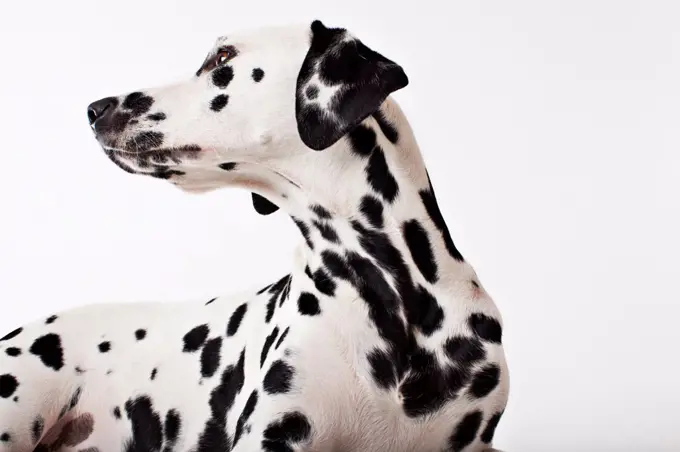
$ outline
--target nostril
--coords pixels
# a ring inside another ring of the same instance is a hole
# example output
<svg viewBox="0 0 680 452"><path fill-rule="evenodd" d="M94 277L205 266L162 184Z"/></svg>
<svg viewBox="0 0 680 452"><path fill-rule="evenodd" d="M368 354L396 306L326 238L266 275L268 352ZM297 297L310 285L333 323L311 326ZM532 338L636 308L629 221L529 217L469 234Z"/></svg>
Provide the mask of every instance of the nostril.
<svg viewBox="0 0 680 452"><path fill-rule="evenodd" d="M90 126L94 126L97 121L99 121L106 116L110 114L115 107L117 103L117 99L113 98L105 98L92 103L88 107L87 114Z"/></svg>

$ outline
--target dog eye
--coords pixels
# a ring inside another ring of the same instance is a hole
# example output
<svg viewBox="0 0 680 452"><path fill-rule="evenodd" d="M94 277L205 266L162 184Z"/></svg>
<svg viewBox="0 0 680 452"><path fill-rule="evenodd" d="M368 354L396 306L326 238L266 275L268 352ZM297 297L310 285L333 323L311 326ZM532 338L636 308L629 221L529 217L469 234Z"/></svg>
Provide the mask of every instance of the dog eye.
<svg viewBox="0 0 680 452"><path fill-rule="evenodd" d="M219 50L216 56L216 62L218 66L227 62L236 56L236 52L234 48L232 47L228 47Z"/></svg>

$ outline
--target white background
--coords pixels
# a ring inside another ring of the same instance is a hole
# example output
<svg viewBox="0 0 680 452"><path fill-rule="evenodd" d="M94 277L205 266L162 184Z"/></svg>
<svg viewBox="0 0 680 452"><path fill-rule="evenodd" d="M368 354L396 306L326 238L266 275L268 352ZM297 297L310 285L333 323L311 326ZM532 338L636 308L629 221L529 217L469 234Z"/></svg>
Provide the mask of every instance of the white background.
<svg viewBox="0 0 680 452"><path fill-rule="evenodd" d="M125 174L106 159L89 131L85 110L89 102L105 96L174 81L195 73L216 36L241 28L319 18L329 25L346 27L373 48L403 65L412 83L396 96L413 124L453 237L504 314L506 350L511 368L511 401L497 433L497 446L508 452L585 451L680 451L679 331L680 225L680 3L671 1L487 1L481 2L266 0L42 1L8 3L0 17L0 301L2 334L21 324L85 302L198 299L248 288L284 274L299 234L284 213L262 218L251 209L248 192L224 190L201 196L186 195L163 182Z"/></svg>

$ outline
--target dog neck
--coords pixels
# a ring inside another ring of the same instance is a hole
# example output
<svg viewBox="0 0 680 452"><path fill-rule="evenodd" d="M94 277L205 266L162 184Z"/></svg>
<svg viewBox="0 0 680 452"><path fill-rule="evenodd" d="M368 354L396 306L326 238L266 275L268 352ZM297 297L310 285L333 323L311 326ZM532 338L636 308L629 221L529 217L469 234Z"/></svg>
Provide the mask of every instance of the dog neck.
<svg viewBox="0 0 680 452"><path fill-rule="evenodd" d="M315 152L307 150L258 165L253 163L242 185L265 196L288 213L300 230L304 239L297 266L315 269L333 264L333 259L352 252L380 261L379 253L392 253L377 265L383 267L401 266L393 260L403 260L408 269L406 273L420 273L412 277L433 284L454 284L462 279L475 280L474 274L454 244L441 214L420 152L409 124L398 105L389 98L375 114L369 117L347 136L326 150Z"/></svg>

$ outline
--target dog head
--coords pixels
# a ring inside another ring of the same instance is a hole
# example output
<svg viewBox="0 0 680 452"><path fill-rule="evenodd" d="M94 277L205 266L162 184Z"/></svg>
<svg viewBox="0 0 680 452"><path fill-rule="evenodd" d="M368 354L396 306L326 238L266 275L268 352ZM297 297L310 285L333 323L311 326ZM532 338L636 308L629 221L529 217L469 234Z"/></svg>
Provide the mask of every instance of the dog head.
<svg viewBox="0 0 680 452"><path fill-rule="evenodd" d="M291 158L295 154L324 150L332 146L370 115L375 112L391 93L408 85L408 79L399 65L370 49L344 29L327 27L315 20L310 26L276 27L249 31L218 39L193 77L179 84L101 99L88 106L88 119L97 139L109 158L125 171L166 179L187 190L201 191L239 182L256 193L266 183L268 162ZM261 213L270 213L277 208L261 197L254 196L255 207ZM251 168L249 177L237 175L244 166ZM262 178L252 177L258 167L263 170Z"/></svg>

